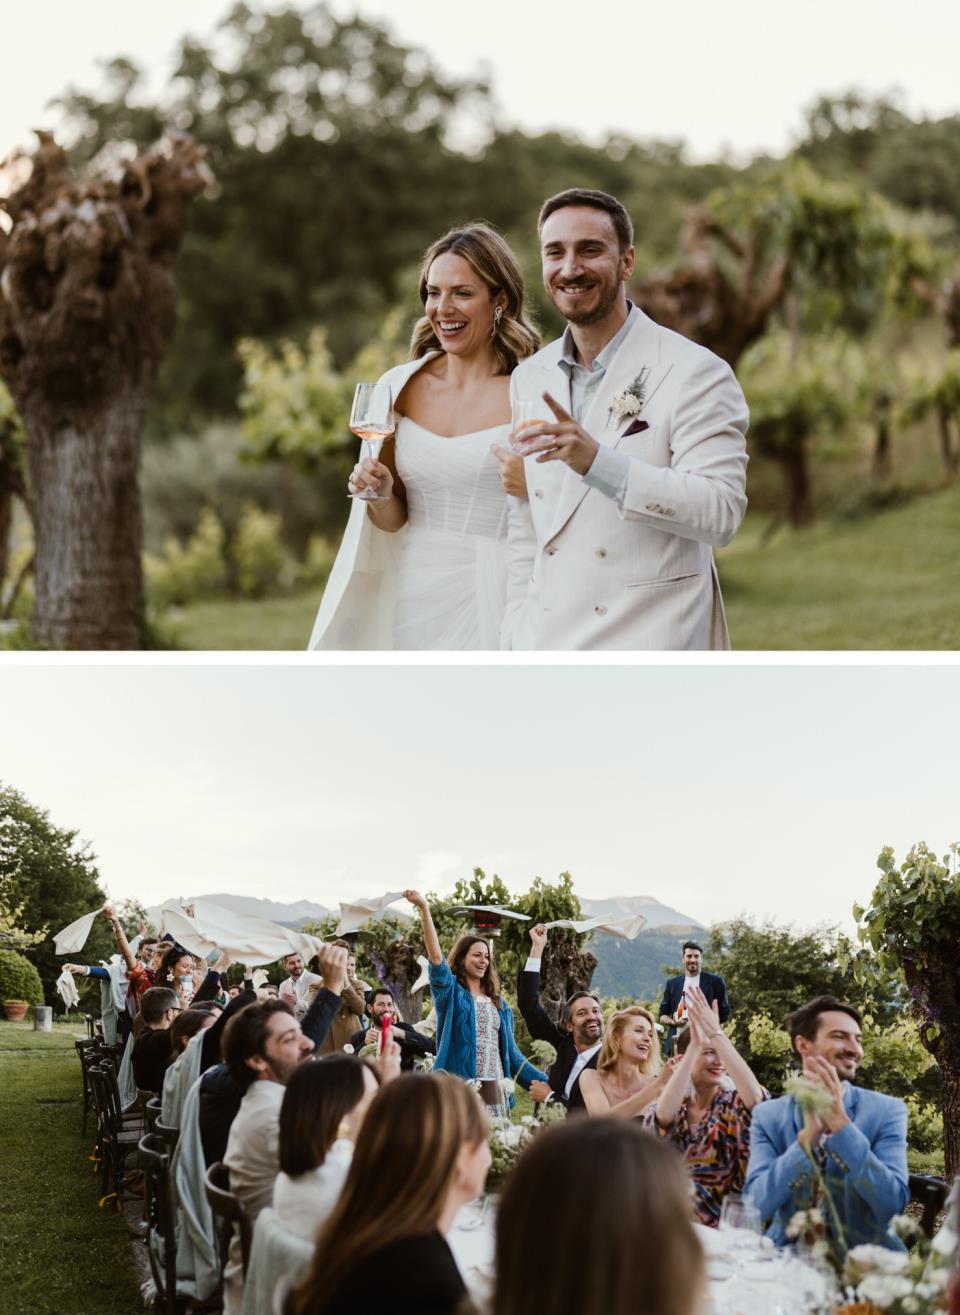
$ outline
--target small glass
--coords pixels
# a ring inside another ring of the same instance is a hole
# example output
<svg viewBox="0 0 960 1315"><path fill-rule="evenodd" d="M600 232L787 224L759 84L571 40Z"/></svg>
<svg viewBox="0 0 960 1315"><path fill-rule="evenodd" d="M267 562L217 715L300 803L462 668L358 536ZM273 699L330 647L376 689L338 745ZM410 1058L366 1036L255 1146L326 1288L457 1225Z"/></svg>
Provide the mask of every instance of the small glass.
<svg viewBox="0 0 960 1315"><path fill-rule="evenodd" d="M377 461L383 440L394 435L396 426L391 389L386 384L359 383L356 387L349 425L350 430L362 440L361 457ZM386 500L386 496L369 487L348 496L358 500L369 501Z"/></svg>
<svg viewBox="0 0 960 1315"><path fill-rule="evenodd" d="M522 430L539 423L552 423L554 418L546 414L548 410L546 404L541 401L532 401L528 399L519 399L514 404L512 414L513 427L510 437L510 445L514 452L525 455L527 451L524 440L520 436Z"/></svg>

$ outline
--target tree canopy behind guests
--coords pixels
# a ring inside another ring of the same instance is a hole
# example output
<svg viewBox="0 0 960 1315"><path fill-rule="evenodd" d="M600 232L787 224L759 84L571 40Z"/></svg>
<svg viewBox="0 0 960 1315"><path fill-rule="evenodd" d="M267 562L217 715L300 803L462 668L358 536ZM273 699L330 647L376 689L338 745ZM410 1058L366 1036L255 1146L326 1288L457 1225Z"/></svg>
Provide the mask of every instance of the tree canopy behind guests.
<svg viewBox="0 0 960 1315"><path fill-rule="evenodd" d="M867 907L854 906L860 941L870 947L881 969L902 969L907 984L911 1008L921 1041L941 1069L946 1174L949 1179L960 1170L960 975L957 968L957 947L960 942L960 871L957 864L960 845L954 843L940 860L923 842L911 849L898 869L892 848L884 847L876 861L881 874ZM869 971L868 962L863 961L855 967L863 978Z"/></svg>
<svg viewBox="0 0 960 1315"><path fill-rule="evenodd" d="M156 372L174 329L176 297L172 268L184 231L190 202L209 180L203 149L182 135L121 163L99 178L75 178L64 152L48 133L41 133L28 178L0 203L12 223L7 236L0 232L0 371L24 422L36 547L33 638L39 645L76 649L136 649L144 642L138 471L142 423Z"/></svg>
<svg viewBox="0 0 960 1315"><path fill-rule="evenodd" d="M59 929L104 903L105 896L99 882L94 856L77 831L61 828L52 823L48 813L30 803L22 793L0 782L0 920L8 919L29 936L40 935L45 938L25 951L40 973L48 1004L60 999L54 986L61 964L49 937ZM97 919L84 952L87 963L110 955L114 947L112 934L104 919Z"/></svg>

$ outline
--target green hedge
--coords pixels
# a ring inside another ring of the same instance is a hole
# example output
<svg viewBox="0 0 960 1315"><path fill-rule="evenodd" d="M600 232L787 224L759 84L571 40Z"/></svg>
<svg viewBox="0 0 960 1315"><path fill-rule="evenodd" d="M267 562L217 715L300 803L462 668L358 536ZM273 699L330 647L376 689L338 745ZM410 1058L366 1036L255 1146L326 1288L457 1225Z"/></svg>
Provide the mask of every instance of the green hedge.
<svg viewBox="0 0 960 1315"><path fill-rule="evenodd" d="M30 1004L42 1004L44 999L42 983L36 968L22 955L14 951L0 949L0 1002L15 1000L23 1000Z"/></svg>

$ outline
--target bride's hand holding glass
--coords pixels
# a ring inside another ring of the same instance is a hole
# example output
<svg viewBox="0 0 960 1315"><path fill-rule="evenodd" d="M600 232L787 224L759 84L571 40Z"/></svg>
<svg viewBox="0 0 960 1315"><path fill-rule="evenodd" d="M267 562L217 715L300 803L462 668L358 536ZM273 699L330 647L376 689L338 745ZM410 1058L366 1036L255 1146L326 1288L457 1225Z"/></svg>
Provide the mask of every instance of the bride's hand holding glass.
<svg viewBox="0 0 960 1315"><path fill-rule="evenodd" d="M373 497L378 501L388 500L393 494L394 480L392 472L387 465L374 458L366 457L356 464L348 480L348 493L354 497L364 495L364 490L372 490ZM362 500L369 500L371 495L367 493Z"/></svg>

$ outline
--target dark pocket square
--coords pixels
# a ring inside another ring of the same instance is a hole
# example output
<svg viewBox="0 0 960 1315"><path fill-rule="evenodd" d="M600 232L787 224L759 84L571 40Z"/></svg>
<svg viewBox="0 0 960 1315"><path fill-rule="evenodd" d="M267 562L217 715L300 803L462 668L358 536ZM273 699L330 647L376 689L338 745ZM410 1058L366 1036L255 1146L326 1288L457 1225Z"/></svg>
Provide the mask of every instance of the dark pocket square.
<svg viewBox="0 0 960 1315"><path fill-rule="evenodd" d="M622 436L628 436L642 432L649 428L648 422L644 420L638 419L631 423L629 427L624 432Z"/></svg>

